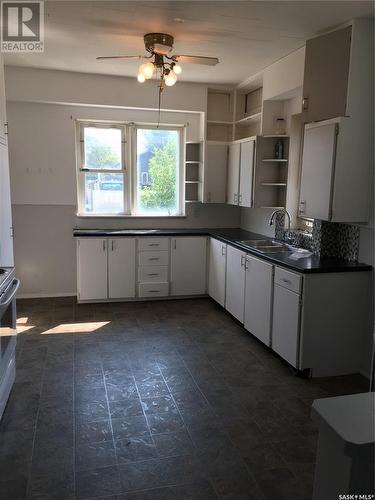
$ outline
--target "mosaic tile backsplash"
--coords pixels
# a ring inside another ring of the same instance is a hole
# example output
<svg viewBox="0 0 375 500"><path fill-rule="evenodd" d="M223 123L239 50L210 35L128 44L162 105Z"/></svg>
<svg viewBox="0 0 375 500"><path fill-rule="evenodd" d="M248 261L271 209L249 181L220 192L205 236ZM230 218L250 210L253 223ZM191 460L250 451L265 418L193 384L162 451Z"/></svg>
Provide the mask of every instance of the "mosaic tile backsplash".
<svg viewBox="0 0 375 500"><path fill-rule="evenodd" d="M312 234L308 236L305 232L298 230L291 230L291 244L303 248L307 249L322 257L329 257L338 258L350 261L358 261L359 239L360 230L358 226L353 226L348 224L325 222L327 221L314 220ZM275 226L275 239L286 240L287 232L284 226L285 216L282 212L276 215Z"/></svg>

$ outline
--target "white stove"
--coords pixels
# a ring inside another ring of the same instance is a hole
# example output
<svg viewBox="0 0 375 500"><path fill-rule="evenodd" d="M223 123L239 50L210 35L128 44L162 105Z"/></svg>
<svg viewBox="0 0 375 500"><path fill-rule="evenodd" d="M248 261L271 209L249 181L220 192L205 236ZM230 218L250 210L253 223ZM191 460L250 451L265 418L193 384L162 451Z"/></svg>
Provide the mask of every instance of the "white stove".
<svg viewBox="0 0 375 500"><path fill-rule="evenodd" d="M15 359L16 337L16 295L19 285L19 280L15 279L15 273L14 268L0 268L0 420L3 413L13 384L15 379L15 372L16 368Z"/></svg>

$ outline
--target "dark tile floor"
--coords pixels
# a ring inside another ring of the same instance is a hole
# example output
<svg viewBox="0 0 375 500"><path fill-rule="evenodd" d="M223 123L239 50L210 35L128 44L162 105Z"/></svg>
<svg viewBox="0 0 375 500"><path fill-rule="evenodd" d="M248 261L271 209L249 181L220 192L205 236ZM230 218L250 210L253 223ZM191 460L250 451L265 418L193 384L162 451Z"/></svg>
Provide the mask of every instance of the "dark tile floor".
<svg viewBox="0 0 375 500"><path fill-rule="evenodd" d="M17 379L0 426L0 500L25 499L61 500L103 498L110 500L211 499L301 500L311 498L317 432L310 419L310 405L315 398L367 390L367 381L359 376L312 380L296 378L284 363L248 333L229 315L209 299L137 303L78 305L71 298L18 301L19 330L17 360Z"/></svg>

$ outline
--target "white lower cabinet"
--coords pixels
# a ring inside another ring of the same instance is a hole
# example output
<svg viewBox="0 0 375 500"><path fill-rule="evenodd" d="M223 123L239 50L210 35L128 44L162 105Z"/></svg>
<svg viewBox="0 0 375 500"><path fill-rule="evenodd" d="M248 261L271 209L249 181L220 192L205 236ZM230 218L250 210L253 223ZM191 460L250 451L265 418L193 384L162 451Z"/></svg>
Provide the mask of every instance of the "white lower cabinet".
<svg viewBox="0 0 375 500"><path fill-rule="evenodd" d="M106 299L108 296L108 272L107 249L107 244L108 240L103 238L82 238L77 241L78 285L78 300L95 300Z"/></svg>
<svg viewBox="0 0 375 500"><path fill-rule="evenodd" d="M272 338L272 349L290 364L296 368L298 367L299 327L300 307L300 295L282 286L275 284L274 291L273 319Z"/></svg>
<svg viewBox="0 0 375 500"><path fill-rule="evenodd" d="M135 238L119 238L115 239L99 238L79 238L77 244L78 289L78 298L80 301L97 300L102 300L114 298L130 298L135 296Z"/></svg>
<svg viewBox="0 0 375 500"><path fill-rule="evenodd" d="M249 255L247 255L246 260L245 300L244 317L244 325L247 330L269 347L271 344L272 300L273 290L273 265Z"/></svg>
<svg viewBox="0 0 375 500"><path fill-rule="evenodd" d="M244 306L245 284L245 267L246 253L229 245L227 247L226 272L226 292L225 309L229 312L238 320L243 323L244 319Z"/></svg>
<svg viewBox="0 0 375 500"><path fill-rule="evenodd" d="M108 240L108 298L130 298L135 296L135 238L120 238Z"/></svg>
<svg viewBox="0 0 375 500"><path fill-rule="evenodd" d="M207 250L207 237L196 237L177 237L171 239L171 264L170 268L171 276L171 286L170 288L172 296L195 295L202 295L206 293L206 272Z"/></svg>
<svg viewBox="0 0 375 500"><path fill-rule="evenodd" d="M225 303L226 281L226 261L227 245L221 241L213 238L209 238L209 262L208 285L208 295L222 306L224 307Z"/></svg>

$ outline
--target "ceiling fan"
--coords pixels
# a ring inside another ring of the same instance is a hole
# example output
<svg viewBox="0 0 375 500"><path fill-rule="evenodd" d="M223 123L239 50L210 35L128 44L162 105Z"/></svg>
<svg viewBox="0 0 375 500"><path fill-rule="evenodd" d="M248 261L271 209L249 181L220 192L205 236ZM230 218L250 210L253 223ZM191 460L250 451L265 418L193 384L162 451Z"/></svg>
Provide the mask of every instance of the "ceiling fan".
<svg viewBox="0 0 375 500"><path fill-rule="evenodd" d="M144 35L144 40L145 48L148 54L143 56L139 55L107 56L96 57L98 60L115 59L149 59L150 61L140 65L137 78L140 83L152 78L155 72L160 72L160 80L159 87L161 93L165 86L173 86L177 80L177 75L181 74L182 69L179 63L188 63L214 66L219 63L219 59L214 57L197 56L189 55L178 55L170 54L173 49L174 38L172 35L163 33L149 33Z"/></svg>

